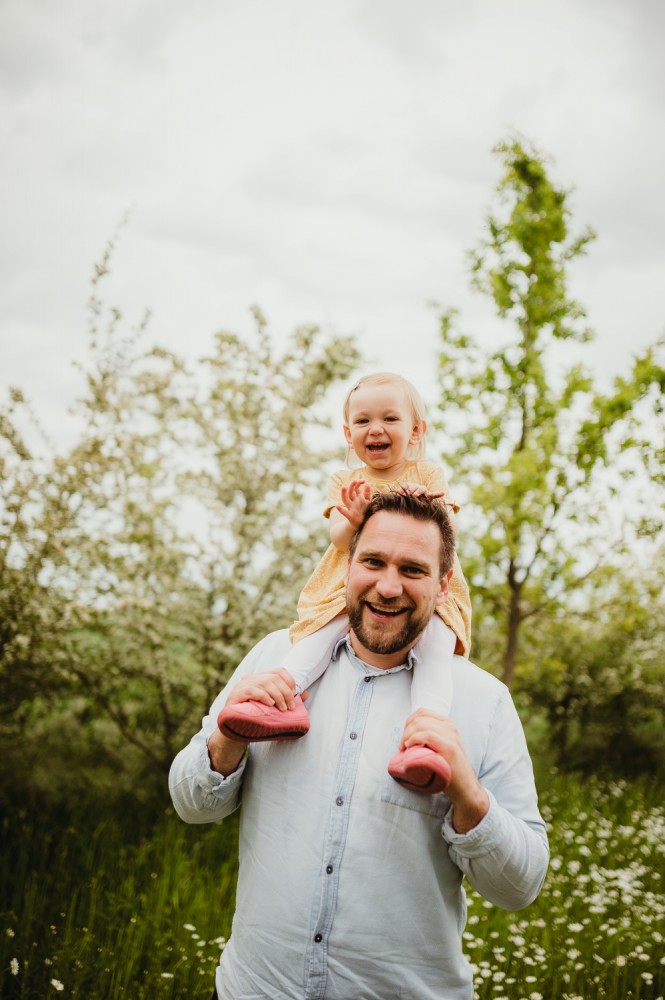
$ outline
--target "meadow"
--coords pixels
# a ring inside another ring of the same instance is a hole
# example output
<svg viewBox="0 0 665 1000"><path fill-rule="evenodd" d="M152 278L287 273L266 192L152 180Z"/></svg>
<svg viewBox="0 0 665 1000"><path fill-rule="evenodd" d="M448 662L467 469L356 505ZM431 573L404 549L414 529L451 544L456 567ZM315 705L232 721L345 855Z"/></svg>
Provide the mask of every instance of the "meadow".
<svg viewBox="0 0 665 1000"><path fill-rule="evenodd" d="M107 815L92 809L59 816L34 809L7 811L2 824L3 851L0 866L0 963L3 1000L40 1000L58 994L90 1000L193 1000L210 997L215 966L230 930L233 908L237 828L234 820L217 827L186 827L168 806L156 815L128 805ZM550 773L540 777L541 808L550 830L552 863L542 895L529 909L515 913L502 912L469 890L469 915L464 937L465 950L475 970L476 1000L655 1000L665 995L665 811L661 786L647 782L607 781Z"/></svg>

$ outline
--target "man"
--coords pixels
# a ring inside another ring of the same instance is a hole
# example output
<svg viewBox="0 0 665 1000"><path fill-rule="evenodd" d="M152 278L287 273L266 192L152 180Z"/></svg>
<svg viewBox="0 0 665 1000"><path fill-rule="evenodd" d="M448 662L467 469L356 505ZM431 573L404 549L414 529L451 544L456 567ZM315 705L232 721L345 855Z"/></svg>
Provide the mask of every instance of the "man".
<svg viewBox="0 0 665 1000"><path fill-rule="evenodd" d="M347 599L351 628L348 640L340 643L326 672L309 690L310 733L299 741L247 745L229 739L215 725L223 704L250 698L288 710L295 696L284 674L273 669L289 646L286 632L271 634L250 652L204 719L201 731L175 759L170 776L171 793L178 814L189 823L222 820L241 804L239 890L232 932L217 971L216 988L220 1000L392 1000L471 1000L473 975L460 947L466 912L463 876L488 900L509 910L525 906L537 896L547 870L548 850L523 731L506 687L459 656L452 663L453 700L449 718L422 709L408 716L411 667L418 669L413 647L447 588L454 545L445 510L436 501L395 493L374 496L348 554ZM446 759L451 775L445 794L427 795L402 787L385 770L395 749L425 744Z"/></svg>

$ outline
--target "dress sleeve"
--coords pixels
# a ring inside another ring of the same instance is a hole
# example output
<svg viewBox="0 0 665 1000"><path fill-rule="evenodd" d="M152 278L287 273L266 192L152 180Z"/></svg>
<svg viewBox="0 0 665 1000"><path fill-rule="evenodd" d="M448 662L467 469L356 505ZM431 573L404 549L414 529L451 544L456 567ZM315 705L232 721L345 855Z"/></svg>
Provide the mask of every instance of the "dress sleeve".
<svg viewBox="0 0 665 1000"><path fill-rule="evenodd" d="M431 492L444 492L443 502L448 506L456 513L460 510L460 506L449 495L449 490L448 483L443 468L435 463L429 462L425 462L420 466L420 470L424 486Z"/></svg>
<svg viewBox="0 0 665 1000"><path fill-rule="evenodd" d="M334 474L329 481L327 504L324 510L324 517L329 518L332 509L340 503L341 499L341 492L342 486L347 484L349 479L348 474L344 469Z"/></svg>

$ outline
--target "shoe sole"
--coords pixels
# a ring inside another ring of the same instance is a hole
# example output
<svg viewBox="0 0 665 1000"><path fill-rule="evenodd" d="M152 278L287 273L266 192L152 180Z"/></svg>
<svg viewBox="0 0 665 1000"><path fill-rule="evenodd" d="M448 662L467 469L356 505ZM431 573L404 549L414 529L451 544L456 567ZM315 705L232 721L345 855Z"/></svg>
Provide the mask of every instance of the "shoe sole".
<svg viewBox="0 0 665 1000"><path fill-rule="evenodd" d="M251 702L241 703L230 708L224 707L217 718L219 730L230 739L253 742L263 742L278 740L296 740L308 733L310 726L309 717L300 697L296 696L294 710L282 712L270 707L258 706L261 710L257 715L257 705Z"/></svg>
<svg viewBox="0 0 665 1000"><path fill-rule="evenodd" d="M274 733L266 734L264 729L258 730L250 726L240 729L235 729L227 723L222 723L219 727L222 732L231 739L254 742L263 742L280 740L291 741L298 739L305 735L309 729L303 729L280 731Z"/></svg>
<svg viewBox="0 0 665 1000"><path fill-rule="evenodd" d="M447 783L444 784L437 774L430 772L428 779L421 783L416 782L411 778L408 779L404 777L391 774L394 780L404 787L414 791L430 791L434 793L445 790ZM441 787L432 788L437 782Z"/></svg>
<svg viewBox="0 0 665 1000"><path fill-rule="evenodd" d="M446 790L450 780L450 774L446 779L427 762L427 757L423 760L415 760L400 767L391 767L392 760L388 767L388 771L393 779L401 785L412 791L435 794Z"/></svg>

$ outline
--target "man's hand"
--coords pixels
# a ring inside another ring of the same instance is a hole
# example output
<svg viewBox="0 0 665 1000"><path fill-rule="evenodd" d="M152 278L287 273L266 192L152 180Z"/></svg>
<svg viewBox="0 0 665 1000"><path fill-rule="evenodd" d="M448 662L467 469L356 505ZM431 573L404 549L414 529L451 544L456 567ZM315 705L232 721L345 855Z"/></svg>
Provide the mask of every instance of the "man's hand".
<svg viewBox="0 0 665 1000"><path fill-rule="evenodd" d="M275 671L246 675L232 688L225 704L230 705L251 700L258 701L270 706L276 706L281 712L293 708L296 684L293 678L283 667ZM217 729L208 740L208 752L212 769L226 777L236 770L245 753L248 742L231 739ZM307 699L306 691L302 696L303 701Z"/></svg>
<svg viewBox="0 0 665 1000"><path fill-rule="evenodd" d="M443 757L451 768L451 779L446 789L446 793L453 803L453 826L457 833L465 834L476 826L489 810L489 800L473 769L464 749L456 724L450 719L425 709L419 709L407 718L402 738L400 749L416 745L425 745Z"/></svg>
<svg viewBox="0 0 665 1000"><path fill-rule="evenodd" d="M240 679L230 692L226 702L227 706L242 702L253 700L271 706L276 706L281 712L294 708L294 702L296 683L288 671L282 668L273 671L246 675Z"/></svg>
<svg viewBox="0 0 665 1000"><path fill-rule="evenodd" d="M355 530L359 527L371 499L371 486L363 480L353 480L348 485L341 488L341 503L334 508L348 520Z"/></svg>

